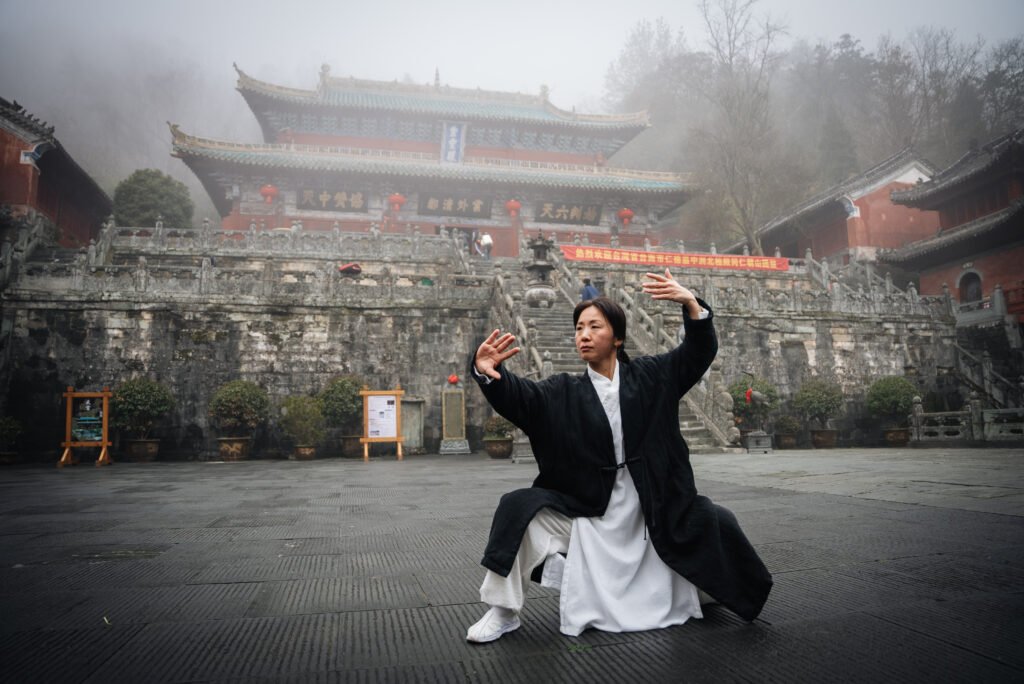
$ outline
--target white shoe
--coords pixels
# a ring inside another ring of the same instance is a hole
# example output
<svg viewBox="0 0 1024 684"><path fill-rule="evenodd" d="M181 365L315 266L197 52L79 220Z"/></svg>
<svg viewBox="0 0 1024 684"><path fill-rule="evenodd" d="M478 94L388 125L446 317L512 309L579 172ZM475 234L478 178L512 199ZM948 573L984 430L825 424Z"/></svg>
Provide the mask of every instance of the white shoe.
<svg viewBox="0 0 1024 684"><path fill-rule="evenodd" d="M521 624L518 616L515 612L505 608L497 607L491 607L480 620L468 629L466 638L468 642L479 643L485 643L497 640L503 635L519 628Z"/></svg>

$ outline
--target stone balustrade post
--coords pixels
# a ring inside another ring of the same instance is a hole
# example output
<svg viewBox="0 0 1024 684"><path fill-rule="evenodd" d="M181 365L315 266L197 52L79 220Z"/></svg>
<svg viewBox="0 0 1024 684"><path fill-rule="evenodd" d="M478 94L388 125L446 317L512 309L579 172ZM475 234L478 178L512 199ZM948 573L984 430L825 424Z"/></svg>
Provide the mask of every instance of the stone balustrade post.
<svg viewBox="0 0 1024 684"><path fill-rule="evenodd" d="M750 244L744 243L742 252L743 256L750 256L750 249L749 245Z"/></svg>
<svg viewBox="0 0 1024 684"><path fill-rule="evenodd" d="M653 334L653 338L655 352L661 349L661 333L664 327L664 315L661 311L657 311L652 317L654 323Z"/></svg>
<svg viewBox="0 0 1024 684"><path fill-rule="evenodd" d="M795 279L791 283L792 296L791 307L794 312L799 312L801 309L801 301L799 284Z"/></svg>
<svg viewBox="0 0 1024 684"><path fill-rule="evenodd" d="M1001 284L997 283L994 287L991 297L991 307L993 312L1001 316L1005 316L1007 313L1007 307L1004 293Z"/></svg>
<svg viewBox="0 0 1024 684"><path fill-rule="evenodd" d="M777 246L776 246L774 250L774 257L777 258L781 258L781 248Z"/></svg>
<svg viewBox="0 0 1024 684"><path fill-rule="evenodd" d="M146 256L139 256L136 267L134 271L135 289L138 292L146 292L148 288L149 276Z"/></svg>
<svg viewBox="0 0 1024 684"><path fill-rule="evenodd" d="M971 438L975 440L985 440L984 427L984 419L982 407L982 403L977 393L972 391L970 395L969 404L971 433L972 432Z"/></svg>
<svg viewBox="0 0 1024 684"><path fill-rule="evenodd" d="M549 350L544 350L542 357L543 358L541 372L541 377L546 378L551 376L554 374L553 365L551 358L551 354Z"/></svg>
<svg viewBox="0 0 1024 684"><path fill-rule="evenodd" d="M717 254L717 247L715 242L711 242L709 250L711 254Z"/></svg>
<svg viewBox="0 0 1024 684"><path fill-rule="evenodd" d="M984 390L989 397L993 397L993 386L994 382L993 373L993 362L989 351L985 350L982 355L982 377Z"/></svg>
<svg viewBox="0 0 1024 684"><path fill-rule="evenodd" d="M921 396L913 396L912 412L910 417L911 429L911 440L916 442L921 440L922 433L923 415L924 411Z"/></svg>

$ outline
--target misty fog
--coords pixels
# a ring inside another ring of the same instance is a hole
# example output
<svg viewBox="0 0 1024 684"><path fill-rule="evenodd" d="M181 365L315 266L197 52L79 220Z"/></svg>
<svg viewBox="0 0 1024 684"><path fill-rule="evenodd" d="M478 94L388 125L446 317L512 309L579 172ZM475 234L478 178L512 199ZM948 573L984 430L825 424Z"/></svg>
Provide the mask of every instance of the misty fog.
<svg viewBox="0 0 1024 684"><path fill-rule="evenodd" d="M554 4L534 1L485 4L460 0L433 3L385 2L371 4L324 2L175 2L157 6L116 0L82 3L59 0L0 4L0 97L18 101L32 114L56 127L55 136L110 195L117 183L138 168L157 168L187 183L196 206L194 221L218 217L204 190L181 161L170 156L169 120L193 135L242 142L262 141L256 120L235 88L233 61L255 78L297 88L314 88L321 63L331 63L333 74L385 80L431 81L436 67L444 83L459 87L534 92L547 85L556 106L583 111L607 111L626 105L641 109L659 106L642 95L659 89L643 89L625 103L625 93L607 91L606 74L626 48L632 29L641 21L662 19L694 50L705 49L707 37L694 2L649 0L627 3L600 0ZM914 26L943 21L966 42L979 36L992 43L1019 34L1024 27L1024 4L1013 0L987 0L944 7L919 0L894 5L876 1L810 6L789 0L763 0L754 7L777 18L787 27L786 45L834 43L846 29L870 52L886 32L902 41ZM684 131L678 129L646 134L624 150L619 164L668 168L679 167L679 155L659 155L659 151L683 146Z"/></svg>

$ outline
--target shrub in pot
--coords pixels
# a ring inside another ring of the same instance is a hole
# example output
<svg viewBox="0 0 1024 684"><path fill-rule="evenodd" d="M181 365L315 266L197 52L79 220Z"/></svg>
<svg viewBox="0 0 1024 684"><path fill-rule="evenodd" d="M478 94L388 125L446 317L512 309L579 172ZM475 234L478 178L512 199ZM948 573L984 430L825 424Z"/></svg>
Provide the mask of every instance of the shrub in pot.
<svg viewBox="0 0 1024 684"><path fill-rule="evenodd" d="M208 409L208 415L214 427L225 436L220 439L220 455L223 460L241 460L247 457L249 445L253 431L267 419L269 408L269 398L266 391L254 383L242 380L236 380L224 384L213 393Z"/></svg>
<svg viewBox="0 0 1024 684"><path fill-rule="evenodd" d="M507 458L511 456L513 445L513 432L515 427L510 421L499 415L493 415L484 422L483 431L483 440L485 450L491 458Z"/></svg>
<svg viewBox="0 0 1024 684"><path fill-rule="evenodd" d="M294 445L293 457L297 460L311 460L315 455L316 445L323 439L325 432L325 421L320 402L317 398L299 395L286 397L282 403L279 425L284 433Z"/></svg>
<svg viewBox="0 0 1024 684"><path fill-rule="evenodd" d="M919 389L903 376L886 376L876 380L870 385L866 399L867 407L870 413L881 418L883 422L883 429L887 444L894 446L904 446L909 440L909 431L907 427L907 418L912 409L914 397L919 395Z"/></svg>
<svg viewBox="0 0 1024 684"><path fill-rule="evenodd" d="M818 448L827 448L835 445L837 431L828 428L829 421L841 412L843 404L843 399L841 391L836 383L820 378L813 378L804 382L792 400L791 405L809 420L820 427L811 430L813 445Z"/></svg>
<svg viewBox="0 0 1024 684"><path fill-rule="evenodd" d="M776 407L778 403L778 392L772 383L765 379L755 376L752 380L746 377L740 379L729 385L728 391L733 400L733 413L737 420L739 429L744 432L761 429L766 419ZM747 402L747 393L749 389L760 395L751 395L751 401Z"/></svg>
<svg viewBox="0 0 1024 684"><path fill-rule="evenodd" d="M151 432L155 423L174 408L175 404L174 398L169 389L157 381L142 377L128 380L117 387L112 393L110 402L111 422L113 426L124 431L127 452L130 458L137 461L152 461L158 456L159 441L150 439Z"/></svg>
<svg viewBox="0 0 1024 684"><path fill-rule="evenodd" d="M363 407L363 399L359 393L363 386L363 382L357 376L348 375L332 378L320 393L319 398L324 418L327 426L340 429L342 433L342 453L346 456L359 457L362 451L360 442Z"/></svg>
<svg viewBox="0 0 1024 684"><path fill-rule="evenodd" d="M776 443L776 447L780 449L791 449L796 447L798 436L802 428L802 423L794 416L785 414L777 417L774 421L774 432Z"/></svg>

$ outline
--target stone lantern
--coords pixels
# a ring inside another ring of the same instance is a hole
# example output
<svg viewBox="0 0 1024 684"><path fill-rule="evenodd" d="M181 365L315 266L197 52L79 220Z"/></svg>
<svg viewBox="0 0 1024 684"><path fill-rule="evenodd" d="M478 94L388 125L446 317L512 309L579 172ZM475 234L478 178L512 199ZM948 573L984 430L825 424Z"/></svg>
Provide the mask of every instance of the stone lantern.
<svg viewBox="0 0 1024 684"><path fill-rule="evenodd" d="M527 305L532 308L551 308L557 298L557 293L554 287L551 272L555 268L548 259L548 252L554 245L554 241L546 238L538 231L537 236L526 245L533 251L533 260L527 263L524 267L529 273L527 288L525 298Z"/></svg>

